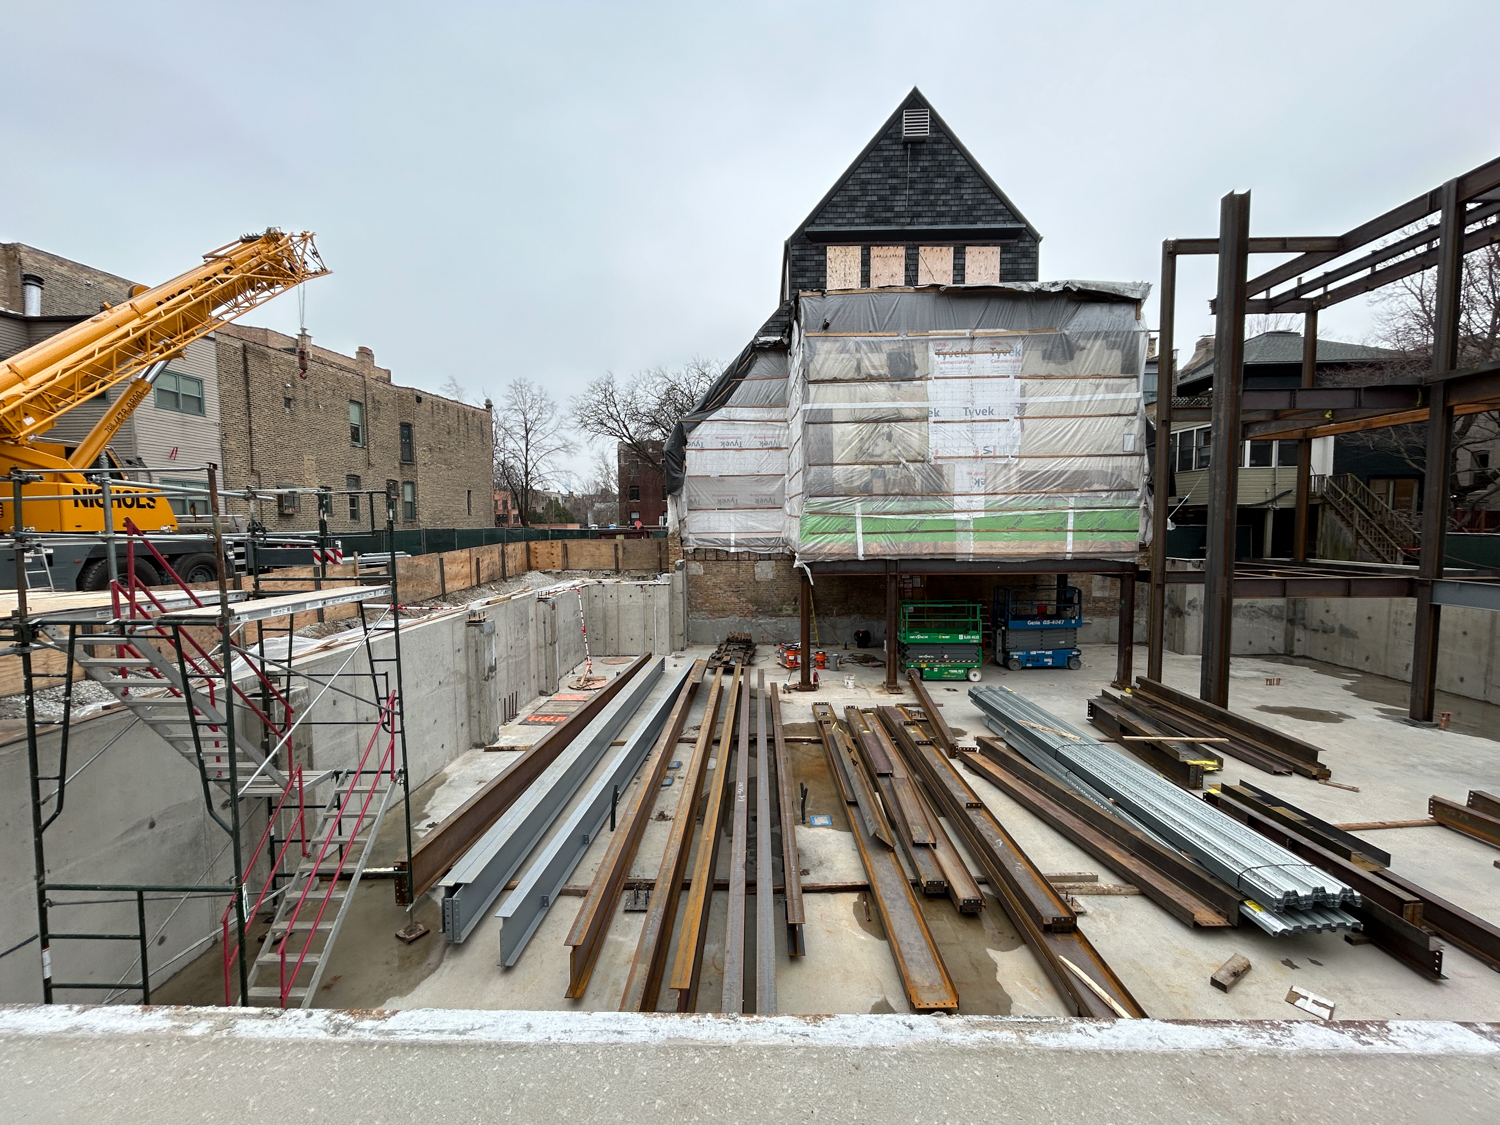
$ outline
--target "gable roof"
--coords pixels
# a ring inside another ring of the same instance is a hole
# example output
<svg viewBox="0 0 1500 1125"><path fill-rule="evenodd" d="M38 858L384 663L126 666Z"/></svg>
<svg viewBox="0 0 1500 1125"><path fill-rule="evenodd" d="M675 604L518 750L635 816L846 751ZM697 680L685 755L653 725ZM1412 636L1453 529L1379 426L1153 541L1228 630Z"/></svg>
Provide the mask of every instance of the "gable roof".
<svg viewBox="0 0 1500 1125"><path fill-rule="evenodd" d="M1246 367L1266 365L1299 365L1302 361L1303 335L1293 331L1269 331L1247 339L1244 346L1244 363ZM1316 364L1344 364L1381 361L1398 357L1400 353L1388 349L1320 338L1317 342ZM1178 385L1212 378L1214 371L1213 353L1209 350L1204 360L1179 372L1177 379Z"/></svg>
<svg viewBox="0 0 1500 1125"><path fill-rule="evenodd" d="M1023 229L1039 242L1042 237L952 131L918 88L914 87L793 233L792 240L813 230L842 230L851 233L869 228L870 224L861 225L845 221L818 222L838 196L863 178L871 182L863 185L877 193L883 187L891 187L891 177L885 169L867 166L878 149L892 142L899 148L906 142L896 133L907 109L924 108L930 113L931 133L929 139L938 138L950 143L981 185L991 193L999 206L990 209L996 222ZM911 233L934 231L947 224L929 221L922 224L908 222L888 225L914 228ZM957 234L976 225L970 222L952 223L952 233ZM978 201L969 197L965 203L971 210ZM920 207L911 209L920 212Z"/></svg>

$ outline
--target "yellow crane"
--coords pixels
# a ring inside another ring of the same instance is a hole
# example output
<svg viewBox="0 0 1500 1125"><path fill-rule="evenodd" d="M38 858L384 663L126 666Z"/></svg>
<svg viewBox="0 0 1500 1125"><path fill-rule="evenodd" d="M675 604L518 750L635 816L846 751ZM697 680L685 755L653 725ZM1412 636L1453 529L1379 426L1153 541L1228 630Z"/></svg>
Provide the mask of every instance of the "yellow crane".
<svg viewBox="0 0 1500 1125"><path fill-rule="evenodd" d="M39 479L23 486L23 513L23 527L40 532L104 532L102 490L87 474L99 465L111 439L149 393L166 364L188 344L296 285L329 272L319 255L310 232L288 234L273 229L259 235L249 235L205 255L203 264L155 288L136 287L127 300L0 362L0 477L9 477L14 469L41 474ZM128 514L143 531L175 531L177 519L163 493L148 486L111 481L110 494L117 528ZM41 439L63 414L122 383L127 384L76 448ZM11 489L0 492L0 530L15 531Z"/></svg>

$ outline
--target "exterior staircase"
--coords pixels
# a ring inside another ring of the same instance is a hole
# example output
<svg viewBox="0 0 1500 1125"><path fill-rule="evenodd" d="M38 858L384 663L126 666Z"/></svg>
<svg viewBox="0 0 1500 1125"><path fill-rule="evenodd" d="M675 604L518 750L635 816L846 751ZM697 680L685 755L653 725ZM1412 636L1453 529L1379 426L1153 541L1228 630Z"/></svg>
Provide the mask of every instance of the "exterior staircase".
<svg viewBox="0 0 1500 1125"><path fill-rule="evenodd" d="M307 815L300 807L300 776L290 781L276 812L288 805L293 788L299 793L299 806L272 870L280 869L292 844L301 843L301 861L279 889L273 889L277 876L270 876L248 916L253 919L274 894L278 902L268 933L248 968L244 1003L250 1006L311 1007L392 798L403 789L397 762L394 697L388 702L356 768L333 773L334 791L318 812L316 829L309 835L304 831ZM230 945L232 903L223 917L226 1003L232 1003L231 969L238 950ZM257 848L247 869L253 869L262 849ZM386 745L375 753L381 739Z"/></svg>
<svg viewBox="0 0 1500 1125"><path fill-rule="evenodd" d="M196 768L201 746L203 767L208 781L227 787L231 780L230 746L222 698L224 681L218 663L205 655L180 662L157 646L163 631L148 618L113 622L99 630L75 637L74 661L92 681L106 687L110 693ZM235 772L243 797L280 795L288 778L266 759L262 749L240 721L234 731ZM51 633L53 641L66 649L68 638L63 630ZM254 712L274 731L281 725L267 720L257 705Z"/></svg>
<svg viewBox="0 0 1500 1125"><path fill-rule="evenodd" d="M1419 551L1419 536L1414 525L1351 474L1339 474L1315 478L1314 492L1321 497L1325 514L1331 514L1346 527L1357 545L1378 561L1389 564L1409 563Z"/></svg>

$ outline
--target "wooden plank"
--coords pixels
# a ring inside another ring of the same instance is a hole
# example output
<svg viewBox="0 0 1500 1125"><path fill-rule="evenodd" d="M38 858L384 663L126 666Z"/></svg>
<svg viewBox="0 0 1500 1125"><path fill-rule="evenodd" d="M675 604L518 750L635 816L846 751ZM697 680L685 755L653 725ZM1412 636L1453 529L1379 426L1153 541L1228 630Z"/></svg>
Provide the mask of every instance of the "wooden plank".
<svg viewBox="0 0 1500 1125"><path fill-rule="evenodd" d="M1210 977L1210 984L1227 994L1251 968L1251 962L1241 954L1235 954L1221 965Z"/></svg>

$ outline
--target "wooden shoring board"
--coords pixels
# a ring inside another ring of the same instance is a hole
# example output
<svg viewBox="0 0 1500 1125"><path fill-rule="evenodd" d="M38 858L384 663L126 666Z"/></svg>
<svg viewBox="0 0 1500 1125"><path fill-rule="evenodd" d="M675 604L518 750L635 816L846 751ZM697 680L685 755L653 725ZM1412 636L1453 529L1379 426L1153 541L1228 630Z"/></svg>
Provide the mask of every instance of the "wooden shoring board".
<svg viewBox="0 0 1500 1125"><path fill-rule="evenodd" d="M805 956L805 910L802 898L801 870L796 838L797 813L793 795L793 779L787 762L778 690L770 693L770 705L778 795L778 810L783 862L783 882L785 889L785 913L788 955L794 957Z"/></svg>
<svg viewBox="0 0 1500 1125"><path fill-rule="evenodd" d="M737 728L748 723L744 708L749 704L742 666L735 666L718 743L716 762L703 810L703 824L694 853L692 882L683 915L669 987L677 992L677 1011L690 1012L695 1010L708 924L714 876L722 833L720 827L729 790L728 777L732 759L734 734ZM693 822L696 810L691 808L678 814Z"/></svg>
<svg viewBox="0 0 1500 1125"><path fill-rule="evenodd" d="M845 809L897 970L907 993L909 1003L915 1012L958 1011L958 994L924 919L918 902L892 848L873 837L858 809ZM837 738L838 729L831 709L824 703L813 705L830 767L837 770L841 750Z"/></svg>
<svg viewBox="0 0 1500 1125"><path fill-rule="evenodd" d="M635 791L629 798L565 943L570 949L569 984L564 996L575 1000L583 996L642 839L666 769L672 758L702 678L706 662L698 659L693 666L663 730L641 770Z"/></svg>

